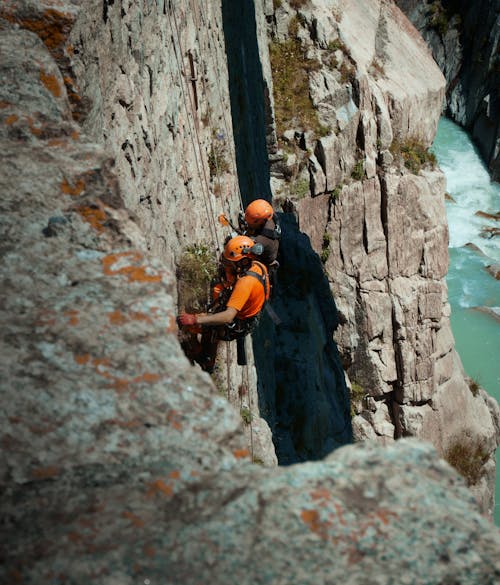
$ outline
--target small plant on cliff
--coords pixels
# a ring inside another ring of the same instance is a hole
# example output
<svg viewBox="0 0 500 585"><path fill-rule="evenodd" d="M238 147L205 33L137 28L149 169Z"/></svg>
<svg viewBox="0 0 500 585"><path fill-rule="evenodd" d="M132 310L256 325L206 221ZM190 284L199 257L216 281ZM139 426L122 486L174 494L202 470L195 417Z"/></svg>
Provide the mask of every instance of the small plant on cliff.
<svg viewBox="0 0 500 585"><path fill-rule="evenodd" d="M479 394L480 385L478 381L472 378L468 378L468 385L471 392L475 397Z"/></svg>
<svg viewBox="0 0 500 585"><path fill-rule="evenodd" d="M437 163L437 160L435 154L425 147L420 140L413 138L409 138L406 142L402 143L394 141L390 147L390 151L395 158L398 158L403 161L405 167L409 169L414 174L418 174L422 168L427 167L434 169Z"/></svg>
<svg viewBox="0 0 500 585"><path fill-rule="evenodd" d="M245 406L242 406L240 410L240 415L243 421L246 425L249 425L252 421L253 417L251 412L249 408Z"/></svg>
<svg viewBox="0 0 500 585"><path fill-rule="evenodd" d="M208 156L208 161L210 176L212 178L217 176L222 173L229 171L229 164L227 160L226 148L224 140L218 136L214 135Z"/></svg>
<svg viewBox="0 0 500 585"><path fill-rule="evenodd" d="M323 235L322 245L322 249L321 253L320 258L323 264L325 264L330 256L331 250L330 246L331 242L331 235L327 232L325 231Z"/></svg>
<svg viewBox="0 0 500 585"><path fill-rule="evenodd" d="M476 439L475 441L469 437L464 436L454 440L446 450L444 454L444 458L458 473L464 477L469 486L477 484L484 473L483 467L489 457L489 453L483 441Z"/></svg>
<svg viewBox="0 0 500 585"><path fill-rule="evenodd" d="M179 261L177 268L177 276L179 291L179 305L183 307L188 311L193 312L205 310L210 290L210 283L216 274L217 268L217 263L211 247L203 243L198 243L190 246L184 251Z"/></svg>
<svg viewBox="0 0 500 585"><path fill-rule="evenodd" d="M363 160L359 160L355 165L351 174L351 177L355 180L362 180L364 176L364 162Z"/></svg>
<svg viewBox="0 0 500 585"><path fill-rule="evenodd" d="M351 412L351 417L355 416L358 412L360 408L362 400L363 400L366 394L365 391L361 385L354 381L352 381L351 384L350 394Z"/></svg>
<svg viewBox="0 0 500 585"><path fill-rule="evenodd" d="M282 0L273 0L273 9L276 10L282 6Z"/></svg>

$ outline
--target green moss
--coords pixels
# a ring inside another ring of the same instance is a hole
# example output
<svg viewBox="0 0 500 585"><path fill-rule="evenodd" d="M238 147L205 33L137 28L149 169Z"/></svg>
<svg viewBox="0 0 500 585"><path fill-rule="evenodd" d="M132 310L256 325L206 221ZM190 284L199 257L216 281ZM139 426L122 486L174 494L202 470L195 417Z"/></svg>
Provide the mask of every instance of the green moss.
<svg viewBox="0 0 500 585"><path fill-rule="evenodd" d="M270 56L273 79L275 110L275 118L278 135L282 135L287 129L300 129L304 131L311 130L319 136L324 130L319 121L317 112L314 107L309 92L309 74L322 66L317 60L307 58L299 40L293 37L283 42L271 42L270 47Z"/></svg>
<svg viewBox="0 0 500 585"><path fill-rule="evenodd" d="M243 421L246 425L249 425L252 421L253 417L251 412L249 408L245 406L240 409L240 415Z"/></svg>
<svg viewBox="0 0 500 585"><path fill-rule="evenodd" d="M434 169L437 163L437 160L434 154L425 147L419 139L411 138L404 143L402 143L395 141L391 144L390 151L394 157L403 161L405 167L409 169L414 174L418 174L423 168L428 167Z"/></svg>
<svg viewBox="0 0 500 585"><path fill-rule="evenodd" d="M282 5L282 0L273 0L273 9L275 10L281 7Z"/></svg>

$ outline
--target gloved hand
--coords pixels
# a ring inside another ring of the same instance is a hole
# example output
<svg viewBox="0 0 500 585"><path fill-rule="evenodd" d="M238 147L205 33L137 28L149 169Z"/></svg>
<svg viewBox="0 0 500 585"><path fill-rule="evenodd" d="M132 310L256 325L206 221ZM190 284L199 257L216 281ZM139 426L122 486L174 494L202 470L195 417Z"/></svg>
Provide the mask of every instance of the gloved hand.
<svg viewBox="0 0 500 585"><path fill-rule="evenodd" d="M181 325L186 326L191 326L197 324L197 318L196 314L183 313L178 317L178 321Z"/></svg>

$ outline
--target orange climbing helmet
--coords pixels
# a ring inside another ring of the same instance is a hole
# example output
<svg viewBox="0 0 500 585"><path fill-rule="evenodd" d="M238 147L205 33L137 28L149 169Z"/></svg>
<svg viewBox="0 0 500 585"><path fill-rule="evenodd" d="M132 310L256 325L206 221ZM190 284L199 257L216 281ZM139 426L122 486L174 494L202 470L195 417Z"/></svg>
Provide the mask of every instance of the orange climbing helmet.
<svg viewBox="0 0 500 585"><path fill-rule="evenodd" d="M225 245L223 255L226 260L233 262L237 262L245 258L254 258L253 248L256 246L255 242L247 236L240 235L230 239Z"/></svg>
<svg viewBox="0 0 500 585"><path fill-rule="evenodd" d="M255 228L260 226L273 217L274 212L272 206L268 202L263 199L256 199L248 205L245 211L245 220L250 228Z"/></svg>

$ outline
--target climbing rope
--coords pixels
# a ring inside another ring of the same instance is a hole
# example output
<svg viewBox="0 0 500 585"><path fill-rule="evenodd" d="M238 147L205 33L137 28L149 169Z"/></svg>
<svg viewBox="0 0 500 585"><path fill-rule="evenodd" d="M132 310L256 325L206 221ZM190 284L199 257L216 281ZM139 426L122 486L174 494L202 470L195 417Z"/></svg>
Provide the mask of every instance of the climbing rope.
<svg viewBox="0 0 500 585"><path fill-rule="evenodd" d="M194 120L194 133L191 122L191 118L187 103L189 101L191 108L191 112L195 112L195 107L189 90L187 99L184 87L184 78L181 58L178 54L174 37L175 35L181 55L184 54L182 47L177 20L172 4L172 0L169 0L169 9L173 18L169 19L169 23L172 35L172 43L179 75L181 92L182 92L184 106L186 113L186 117L193 146L193 151L202 189L208 222L211 232L212 240L216 245L217 250L220 252L220 244L218 239L217 228L215 222L215 215L211 201L209 183L203 163L203 156L201 148L201 143L196 124ZM195 134L197 141L197 149L195 142ZM200 165L199 155L202 159Z"/></svg>
<svg viewBox="0 0 500 585"><path fill-rule="evenodd" d="M185 90L184 85L184 74L182 64L182 57L185 53L182 46L177 18L173 5L172 0L169 0L169 10L172 16L169 20L173 48L179 75L181 92L193 148L194 156L202 189L207 216L213 242L219 253L221 249L218 237L214 211L211 198L209 182L203 162L203 155L197 123L195 117L196 105L189 89ZM252 400L249 385L248 365L245 365L242 372L242 387L247 390L250 415L250 447L252 462L254 458L252 418L253 414ZM231 355L230 345L227 341L226 350L227 396L229 401L231 393L231 375L230 371ZM194 23L201 36L200 20L203 21L203 16L198 9L196 2L190 1ZM243 210L243 202L237 178L237 169L234 157L230 158L241 210ZM215 79L220 103L224 105L224 101L219 80L221 73L220 69L215 65L216 74ZM222 108L222 117L226 137L230 136L229 127L224 106ZM220 190L220 170L218 158L214 156L217 184ZM205 95L208 95L205 80L202 76L202 82ZM203 30L212 29L204 22ZM217 46L217 40L213 37L213 46ZM212 53L209 49L208 53L213 64ZM204 11L207 12L206 5L203 5ZM189 100L190 112L187 106ZM211 126L209 113L209 125Z"/></svg>
<svg viewBox="0 0 500 585"><path fill-rule="evenodd" d="M209 7L201 0L201 4L204 8L200 16L199 5L195 0L190 0L191 5L193 12L195 23L200 34L200 46L203 31L208 31L205 36L208 40L208 35L211 34L213 47L217 47L218 40L215 35L215 26L209 26L208 15ZM213 70L217 73L215 77L215 84L218 95L219 101L224 107L224 97L221 88L220 80L222 79L222 73L217 61L214 58L212 51L208 50L207 51ZM231 168L234 179L234 191L238 194L240 209L243 212L244 206L238 180L238 176L236 164L234 157L230 157L231 161ZM227 108L222 107L222 119L226 138L230 136L230 126L228 122ZM206 78L202 77L202 82L204 89L206 95L207 89L205 79ZM204 44L210 46L210 40Z"/></svg>

